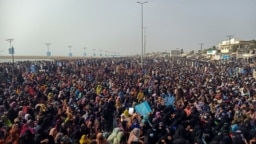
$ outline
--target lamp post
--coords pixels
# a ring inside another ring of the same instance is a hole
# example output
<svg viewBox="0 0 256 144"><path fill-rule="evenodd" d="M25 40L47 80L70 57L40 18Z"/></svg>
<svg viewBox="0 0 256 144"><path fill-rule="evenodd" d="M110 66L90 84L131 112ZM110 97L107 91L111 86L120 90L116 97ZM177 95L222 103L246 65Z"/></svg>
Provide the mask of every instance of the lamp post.
<svg viewBox="0 0 256 144"><path fill-rule="evenodd" d="M52 44L50 43L45 43L45 44L47 47L47 56L51 56L49 49L49 46Z"/></svg>
<svg viewBox="0 0 256 144"><path fill-rule="evenodd" d="M84 58L86 55L86 47L82 48L84 49Z"/></svg>
<svg viewBox="0 0 256 144"><path fill-rule="evenodd" d="M144 42L143 40L144 44L144 50L143 55L146 56L147 56L146 51L146 31L147 27L145 26L143 27L144 31Z"/></svg>
<svg viewBox="0 0 256 144"><path fill-rule="evenodd" d="M13 74L12 80L13 78L12 82L14 85L14 78L15 80L14 75L14 49L12 45L12 41L14 41L14 39L10 39L12 38L5 40L8 41L10 43L9 54L13 55L12 56L12 76Z"/></svg>
<svg viewBox="0 0 256 144"><path fill-rule="evenodd" d="M230 53L231 49L231 37L233 37L233 35L227 35L226 37L230 38L229 39L229 47L228 45L229 49L228 47Z"/></svg>
<svg viewBox="0 0 256 144"><path fill-rule="evenodd" d="M233 37L233 35L227 35L226 37L230 38L229 39L229 50L231 50L231 43L230 40L231 42L231 37Z"/></svg>
<svg viewBox="0 0 256 144"><path fill-rule="evenodd" d="M139 3L141 6L141 27L142 37L141 35L142 39L142 42L141 40L142 47L141 60L141 66L143 69L143 55L144 41L143 36L144 38L143 30L144 32L143 23L143 5L147 3L147 1L143 2L136 2Z"/></svg>
<svg viewBox="0 0 256 144"><path fill-rule="evenodd" d="M72 46L68 46L69 50L69 56L72 57L72 55L71 50Z"/></svg>
<svg viewBox="0 0 256 144"><path fill-rule="evenodd" d="M201 54L202 54L202 48L204 44L203 43L199 43L200 47L201 52L200 50Z"/></svg>

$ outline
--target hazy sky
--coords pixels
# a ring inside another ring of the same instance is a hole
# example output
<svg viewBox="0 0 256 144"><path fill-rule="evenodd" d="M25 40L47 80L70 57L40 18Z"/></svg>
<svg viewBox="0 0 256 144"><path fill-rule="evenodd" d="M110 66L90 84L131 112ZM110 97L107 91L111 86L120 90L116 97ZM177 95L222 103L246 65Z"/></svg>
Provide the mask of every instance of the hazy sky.
<svg viewBox="0 0 256 144"><path fill-rule="evenodd" d="M0 0L0 55L8 55L9 43L5 40L8 38L14 38L13 45L15 49L15 55L46 55L47 48L45 42L51 42L50 50L53 56L67 56L69 52L68 44L72 46L72 50L73 56L82 56L84 51L83 47L87 47L86 52L90 56L95 48L98 55L100 50L115 52L122 55L141 54L141 5L135 0ZM145 32L146 38L146 46L147 52L160 51L170 51L178 48L187 51L200 49L199 43L204 43L203 48L209 48L223 40L227 40L227 35L232 35L242 40L247 40L256 39L256 0L148 0L148 3L144 5L144 26L147 27Z"/></svg>

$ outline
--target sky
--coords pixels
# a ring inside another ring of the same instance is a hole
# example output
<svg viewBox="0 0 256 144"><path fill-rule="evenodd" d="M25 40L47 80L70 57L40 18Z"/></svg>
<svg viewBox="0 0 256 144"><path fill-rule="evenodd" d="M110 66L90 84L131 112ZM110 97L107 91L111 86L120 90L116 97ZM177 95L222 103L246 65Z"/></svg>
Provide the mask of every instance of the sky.
<svg viewBox="0 0 256 144"><path fill-rule="evenodd" d="M101 50L104 55L108 50L108 54L130 55L141 54L141 49L142 35L141 31L142 27L141 22L141 5L135 0L0 0L0 55L9 55L8 49L11 45L5 40L11 38L15 40L11 43L15 49L15 55L30 56L45 56L47 51L47 47L45 43L51 43L49 48L52 56L68 56L70 49L74 56L82 56L85 51L88 56L92 56L94 51L99 55ZM200 47L199 43L203 43L203 49L212 47L222 41L228 39L227 35L231 35L241 40L249 40L256 39L256 0L149 0L143 6L143 20L145 29L144 34L145 38L146 52L169 52L170 50L183 49L185 52L193 50L198 51ZM71 49L67 46L72 46Z"/></svg>

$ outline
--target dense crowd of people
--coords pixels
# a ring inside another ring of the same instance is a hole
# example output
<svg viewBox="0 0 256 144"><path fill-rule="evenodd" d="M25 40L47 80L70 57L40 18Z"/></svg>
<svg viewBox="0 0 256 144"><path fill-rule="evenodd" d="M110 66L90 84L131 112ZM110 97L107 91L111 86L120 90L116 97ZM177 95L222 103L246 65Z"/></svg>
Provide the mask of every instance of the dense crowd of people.
<svg viewBox="0 0 256 144"><path fill-rule="evenodd" d="M0 124L0 144L140 144L256 144L256 90L255 67L253 63L249 63L226 61L203 61L180 58L147 58L142 68L138 59L134 58L111 58L105 59L64 60L27 62L17 62L14 66L10 63L0 63L0 111L1 115ZM146 101L151 108L151 112L144 114L129 110Z"/></svg>

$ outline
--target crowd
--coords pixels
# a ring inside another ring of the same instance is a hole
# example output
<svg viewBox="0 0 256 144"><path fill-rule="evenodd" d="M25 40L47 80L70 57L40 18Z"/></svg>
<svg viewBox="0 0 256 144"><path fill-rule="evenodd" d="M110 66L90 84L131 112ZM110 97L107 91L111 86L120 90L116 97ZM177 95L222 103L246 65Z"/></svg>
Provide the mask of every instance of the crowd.
<svg viewBox="0 0 256 144"><path fill-rule="evenodd" d="M10 63L0 63L0 144L256 144L256 82L253 64L246 64L239 62L217 61L204 61L185 59L156 58L146 59L142 69L138 59L134 58L110 58L108 59L62 60L56 61L16 62L14 69ZM151 112L143 115L130 109L146 101L151 108Z"/></svg>

